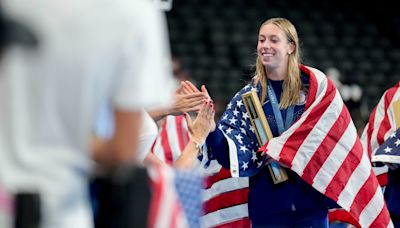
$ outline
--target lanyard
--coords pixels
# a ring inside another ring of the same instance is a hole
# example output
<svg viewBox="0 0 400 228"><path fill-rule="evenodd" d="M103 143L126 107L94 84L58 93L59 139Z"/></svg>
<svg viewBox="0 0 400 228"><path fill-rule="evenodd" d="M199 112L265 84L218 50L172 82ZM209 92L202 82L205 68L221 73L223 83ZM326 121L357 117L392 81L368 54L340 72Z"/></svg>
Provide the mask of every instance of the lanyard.
<svg viewBox="0 0 400 228"><path fill-rule="evenodd" d="M267 88L268 96L270 100L273 111L276 121L278 129L280 135L292 125L294 117L294 105L289 106L287 110L286 115L285 124L283 121L281 110L280 110L276 95L270 83L268 83Z"/></svg>

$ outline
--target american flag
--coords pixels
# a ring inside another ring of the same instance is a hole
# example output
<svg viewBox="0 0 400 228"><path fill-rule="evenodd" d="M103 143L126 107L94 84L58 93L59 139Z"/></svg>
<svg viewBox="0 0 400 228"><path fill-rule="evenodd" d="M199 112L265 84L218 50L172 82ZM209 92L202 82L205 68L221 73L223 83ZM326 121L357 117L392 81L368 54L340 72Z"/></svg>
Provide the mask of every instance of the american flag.
<svg viewBox="0 0 400 228"><path fill-rule="evenodd" d="M396 131L391 134L390 135L388 139L378 148L372 157L372 162L383 162L387 163L400 164L400 129L397 129Z"/></svg>
<svg viewBox="0 0 400 228"><path fill-rule="evenodd" d="M395 131L397 127L396 128L394 113L394 108L393 103L400 99L400 82L394 86L386 91L383 95L379 102L372 112L370 116L369 120L363 132L361 139L363 147L367 151L370 158L374 155L376 151L383 142L389 138L391 134ZM374 171L378 178L379 182L382 186L386 186L387 182L387 176L388 166L380 166L378 167L373 167Z"/></svg>
<svg viewBox="0 0 400 228"><path fill-rule="evenodd" d="M206 177L203 193L203 203L204 213L200 219L201 227L213 227L217 228L230 227L250 227L250 222L248 218L248 210L247 206L248 196L248 178L232 178L228 170L221 167L215 159L207 162L208 164L204 167L203 171ZM152 151L156 156L170 165L180 156L184 148L190 137L188 130L186 121L183 116L168 116L163 124L155 143L153 146Z"/></svg>
<svg viewBox="0 0 400 228"><path fill-rule="evenodd" d="M291 169L317 190L337 202L341 207L347 211L364 227L393 227L377 178L372 170L368 155L364 152L355 127L351 119L350 115L333 83L320 71L309 67L301 66L301 70L310 76L310 84L304 112L296 122L286 131L281 135L272 139L260 149L285 166ZM226 136L229 145L230 167L232 176L250 176L257 172L264 163L265 156L259 157L255 145L250 142L256 142L253 131L249 124L248 117L241 99L241 94L252 89L259 90L249 85L237 94L228 105L228 109L222 118L226 124L218 126Z"/></svg>
<svg viewBox="0 0 400 228"><path fill-rule="evenodd" d="M154 144L151 151L160 159L167 164L171 165L178 159L189 140L189 136L188 127L184 115L176 116L168 115L164 120L164 121Z"/></svg>
<svg viewBox="0 0 400 228"><path fill-rule="evenodd" d="M174 171L170 168L162 166L154 166L148 168L150 183L152 191L152 198L150 204L148 226L150 228L162 228L166 227L171 228L184 228L189 227L188 222L183 211L182 205L181 205L175 188L174 179Z"/></svg>

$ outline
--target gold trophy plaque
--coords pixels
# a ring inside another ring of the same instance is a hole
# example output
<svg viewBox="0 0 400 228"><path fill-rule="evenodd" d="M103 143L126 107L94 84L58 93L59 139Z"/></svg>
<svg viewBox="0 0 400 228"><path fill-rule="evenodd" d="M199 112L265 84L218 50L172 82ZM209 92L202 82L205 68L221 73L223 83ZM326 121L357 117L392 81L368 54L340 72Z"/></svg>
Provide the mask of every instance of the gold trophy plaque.
<svg viewBox="0 0 400 228"><path fill-rule="evenodd" d="M269 139L273 138L273 136L264 112L260 101L257 94L254 90L249 91L249 92L242 94L242 99L245 107L249 115L250 121L252 125L255 130L255 134L257 138L260 147L264 145ZM274 162L267 165L272 178L275 185L276 184L286 181L288 177L286 170L277 163L279 162Z"/></svg>
<svg viewBox="0 0 400 228"><path fill-rule="evenodd" d="M393 103L394 117L395 121L396 129L400 128L400 100L396 100L398 101L394 101Z"/></svg>

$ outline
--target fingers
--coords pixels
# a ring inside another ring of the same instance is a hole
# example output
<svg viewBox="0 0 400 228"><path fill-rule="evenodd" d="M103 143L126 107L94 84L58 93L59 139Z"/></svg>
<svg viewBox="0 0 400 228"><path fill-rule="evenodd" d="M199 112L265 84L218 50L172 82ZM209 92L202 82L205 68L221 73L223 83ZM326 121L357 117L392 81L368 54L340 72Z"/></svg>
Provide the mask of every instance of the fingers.
<svg viewBox="0 0 400 228"><path fill-rule="evenodd" d="M192 121L190 115L186 112L184 114L185 116L186 122L187 120L188 128L191 128L192 124Z"/></svg>
<svg viewBox="0 0 400 228"><path fill-rule="evenodd" d="M183 92L187 94L193 93L200 92L190 81L182 81L181 84L183 88Z"/></svg>
<svg viewBox="0 0 400 228"><path fill-rule="evenodd" d="M183 87L182 82L176 90L175 89L175 94L184 94L184 85Z"/></svg>
<svg viewBox="0 0 400 228"><path fill-rule="evenodd" d="M201 92L203 92L211 99L210 95L209 95L208 91L205 86L206 85L202 85L201 88Z"/></svg>
<svg viewBox="0 0 400 228"><path fill-rule="evenodd" d="M184 82L186 87L193 92L201 92L195 87L197 86L195 86L189 81L187 80Z"/></svg>

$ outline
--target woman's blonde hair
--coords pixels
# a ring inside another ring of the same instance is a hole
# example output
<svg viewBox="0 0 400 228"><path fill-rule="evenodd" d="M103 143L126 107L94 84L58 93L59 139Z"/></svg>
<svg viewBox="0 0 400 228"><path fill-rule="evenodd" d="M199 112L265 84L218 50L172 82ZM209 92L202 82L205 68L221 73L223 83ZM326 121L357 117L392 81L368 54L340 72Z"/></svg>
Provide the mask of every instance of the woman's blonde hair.
<svg viewBox="0 0 400 228"><path fill-rule="evenodd" d="M299 41L298 37L297 32L293 24L288 20L284 18L271 18L263 23L260 28L265 25L269 24L273 24L280 28L285 34L287 38L288 42L292 42L294 45L294 51L289 55L288 64L288 76L284 80L283 87L283 91L281 96L280 105L281 108L285 109L292 105L298 103L300 96L299 97L302 84L301 82L299 65L300 61L300 56ZM257 55L256 64L256 70L255 74L259 79L255 81L260 81L262 90L261 95L261 102L264 103L265 101L267 90L267 74L264 66L261 61Z"/></svg>

